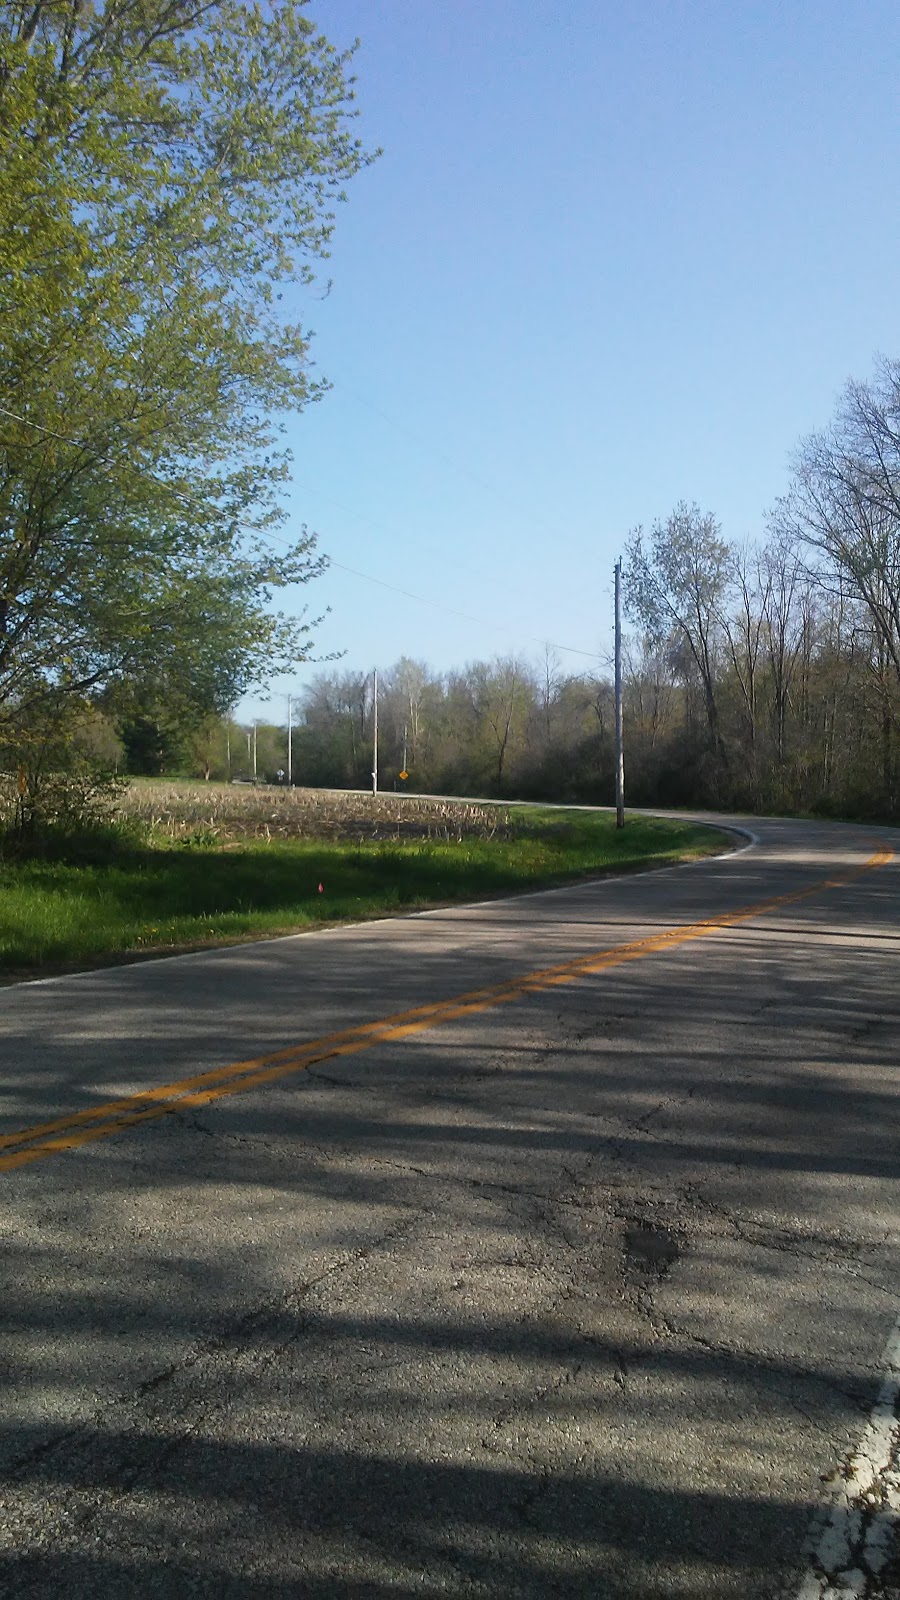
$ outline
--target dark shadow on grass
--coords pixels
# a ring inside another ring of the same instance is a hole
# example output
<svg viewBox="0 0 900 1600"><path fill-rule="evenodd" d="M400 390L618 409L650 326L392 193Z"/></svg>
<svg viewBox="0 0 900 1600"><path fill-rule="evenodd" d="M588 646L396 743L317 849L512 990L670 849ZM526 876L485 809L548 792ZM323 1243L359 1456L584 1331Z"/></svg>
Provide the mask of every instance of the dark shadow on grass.
<svg viewBox="0 0 900 1600"><path fill-rule="evenodd" d="M123 955L134 958L136 940L144 943L143 955L152 955L160 927L179 926L163 948L190 946L195 938L266 936L275 917L284 928L391 913L411 907L482 899L589 877L638 871L677 859L694 848L701 831L681 824L637 824L626 839L609 830L607 818L598 838L597 819L585 818L561 837L557 825L527 829L513 841L468 840L403 844L301 840L215 849L121 846L105 861L36 860L2 865L0 879L21 893L32 890L91 900L96 910L90 930L71 935L31 932L16 945L14 931L6 936L5 970L18 974ZM534 847L546 847L542 859L530 854Z"/></svg>

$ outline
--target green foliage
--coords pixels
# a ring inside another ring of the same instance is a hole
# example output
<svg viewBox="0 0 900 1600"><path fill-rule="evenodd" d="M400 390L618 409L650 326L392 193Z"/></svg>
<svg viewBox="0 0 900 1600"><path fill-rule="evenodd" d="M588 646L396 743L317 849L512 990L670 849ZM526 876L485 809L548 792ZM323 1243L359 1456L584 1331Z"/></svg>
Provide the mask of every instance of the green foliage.
<svg viewBox="0 0 900 1600"><path fill-rule="evenodd" d="M185 760L185 740L183 730L158 707L155 711L136 709L122 719L120 730L126 771L133 775L156 776L174 770L179 770Z"/></svg>
<svg viewBox="0 0 900 1600"><path fill-rule="evenodd" d="M222 0L199 9L189 0L147 0L140 5L69 6L38 0L31 7L0 3L0 396L0 720L16 726L49 696L76 695L126 679L179 690L195 707L223 712L250 682L299 659L307 647L308 624L274 617L266 606L272 589L316 575L313 540L305 533L275 556L268 538L280 519L278 492L287 470L269 416L302 406L322 392L307 374L307 335L281 315L280 284L312 279L315 261L325 256L344 184L368 158L353 136L348 57L333 50L307 17L304 0L280 0L265 8Z"/></svg>
<svg viewBox="0 0 900 1600"><path fill-rule="evenodd" d="M146 835L142 824L119 815L125 782L116 772L123 751L109 721L92 703L73 699L61 713L59 705L46 704L10 735L0 739L0 855L76 860L102 860L119 853L131 851Z"/></svg>
<svg viewBox="0 0 900 1600"><path fill-rule="evenodd" d="M779 529L765 546L747 550L725 541L713 520L697 519L691 535L697 541L686 573L669 572L645 538L638 553L650 572L626 570L626 585L648 583L634 604L636 618L659 623L625 642L626 798L632 806L700 805L753 811L802 812L828 807L834 815L869 817L900 815L900 689L878 625L835 575L811 570L804 549ZM411 793L495 795L608 805L614 802L613 689L606 678L562 674L551 661L536 670L524 663L481 662L446 675L403 661L379 676L380 785ZM353 690L352 675L326 674L311 682L295 737L295 773L303 783L365 788L371 763L371 702ZM664 607L678 595L696 654ZM700 541L708 534L713 548L706 554ZM409 780L401 782L405 751Z"/></svg>
<svg viewBox="0 0 900 1600"><path fill-rule="evenodd" d="M477 661L443 678L424 664L403 658L379 677L379 744L382 787L400 792L512 795L524 798L604 801L612 783L612 749L598 728L598 705L610 691L601 681L561 675L554 666L540 680L529 663L513 658ZM294 770L301 782L327 786L367 788L370 782L373 728L370 677L349 673L323 673L312 680L302 701L300 726L296 729Z"/></svg>
<svg viewBox="0 0 900 1600"><path fill-rule="evenodd" d="M191 850L211 850L217 848L220 842L219 836L215 828L199 828L189 834L179 837L176 842L176 847Z"/></svg>

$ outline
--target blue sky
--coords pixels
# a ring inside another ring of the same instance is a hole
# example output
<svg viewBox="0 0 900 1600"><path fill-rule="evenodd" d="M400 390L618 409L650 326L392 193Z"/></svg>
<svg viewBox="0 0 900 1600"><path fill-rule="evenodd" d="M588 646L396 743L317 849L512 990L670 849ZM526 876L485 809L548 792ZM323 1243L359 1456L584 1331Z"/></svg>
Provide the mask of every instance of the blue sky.
<svg viewBox="0 0 900 1600"><path fill-rule="evenodd" d="M785 485L790 450L804 433L826 421L845 378L868 374L876 351L900 354L898 81L900 8L886 0L732 3L578 0L311 0L310 13L335 45L362 40L356 60L360 136L384 155L353 182L337 223L327 296L304 290L292 307L315 332L314 361L335 386L324 400L287 424L296 466L288 501L292 524L308 523L332 560L438 603L424 606L338 569L280 603L332 611L317 633L319 652L346 650L346 667L387 666L405 652L442 669L482 656L541 653L541 639L603 655L609 650L612 567L628 529L663 515L682 497L717 513L728 536L759 536L766 508ZM308 664L240 708L283 721L282 693L301 689L318 668ZM560 658L573 671L593 664L575 653Z"/></svg>

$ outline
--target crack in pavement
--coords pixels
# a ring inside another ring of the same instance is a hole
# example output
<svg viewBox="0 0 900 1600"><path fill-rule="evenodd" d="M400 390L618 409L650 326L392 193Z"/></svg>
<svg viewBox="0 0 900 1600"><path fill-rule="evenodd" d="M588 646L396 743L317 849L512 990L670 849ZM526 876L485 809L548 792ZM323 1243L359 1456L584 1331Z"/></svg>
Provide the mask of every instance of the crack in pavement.
<svg viewBox="0 0 900 1600"><path fill-rule="evenodd" d="M156 1393L212 1356L239 1354L253 1338L264 1334L267 1327L274 1329L290 1309L302 1311L304 1298L322 1285L345 1276L386 1246L398 1241L414 1227L418 1219L417 1214L411 1214L355 1250L344 1251L321 1272L288 1289L281 1295L264 1302L213 1335L195 1342L175 1361L142 1379L130 1389L100 1406L76 1427L39 1442L8 1462L5 1472L9 1482L21 1481L30 1467L79 1441L92 1444L105 1425L115 1414ZM297 1329L301 1335L311 1319L307 1316Z"/></svg>

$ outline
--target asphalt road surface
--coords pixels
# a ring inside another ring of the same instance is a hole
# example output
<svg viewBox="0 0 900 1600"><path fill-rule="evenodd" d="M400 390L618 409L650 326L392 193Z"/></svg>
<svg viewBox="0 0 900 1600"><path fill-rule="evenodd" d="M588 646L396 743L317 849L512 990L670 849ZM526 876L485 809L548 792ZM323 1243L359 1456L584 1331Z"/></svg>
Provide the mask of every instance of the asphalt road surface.
<svg viewBox="0 0 900 1600"><path fill-rule="evenodd" d="M896 1596L898 1289L900 1282L900 873L888 830L769 820L751 823L760 841L724 859L535 895L15 987L0 992L0 1187L3 1225L0 1596L292 1600L296 1597L582 1596L600 1600L824 1600L824 1596Z"/></svg>

